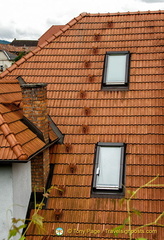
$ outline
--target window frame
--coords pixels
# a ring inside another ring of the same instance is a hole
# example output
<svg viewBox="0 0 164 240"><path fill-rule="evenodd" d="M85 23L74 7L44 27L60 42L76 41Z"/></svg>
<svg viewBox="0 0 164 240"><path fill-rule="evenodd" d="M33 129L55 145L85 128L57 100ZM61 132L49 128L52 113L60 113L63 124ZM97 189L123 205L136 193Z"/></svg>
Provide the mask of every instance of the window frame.
<svg viewBox="0 0 164 240"><path fill-rule="evenodd" d="M99 197L116 198L121 198L124 196L125 192L125 151L126 147L125 143L119 143L103 142L99 142L96 144L94 162L93 175L92 182L91 197ZM100 165L100 161L99 156L101 146L102 147L113 147L117 148L118 147L122 149L121 153L120 166L120 172L119 187L118 189L110 188L96 188L97 174L96 175L97 169Z"/></svg>
<svg viewBox="0 0 164 240"><path fill-rule="evenodd" d="M0 72L3 72L4 70L4 66L2 65L0 65Z"/></svg>
<svg viewBox="0 0 164 240"><path fill-rule="evenodd" d="M128 51L109 51L107 52L106 53L104 59L103 75L102 84L102 90L117 90L115 91L122 90L128 90L129 83L129 79L130 63L130 52ZM111 55L116 56L120 56L118 55L126 56L125 73L125 79L124 83L115 83L117 84L111 83L112 84L106 82L107 75L109 56L113 56Z"/></svg>

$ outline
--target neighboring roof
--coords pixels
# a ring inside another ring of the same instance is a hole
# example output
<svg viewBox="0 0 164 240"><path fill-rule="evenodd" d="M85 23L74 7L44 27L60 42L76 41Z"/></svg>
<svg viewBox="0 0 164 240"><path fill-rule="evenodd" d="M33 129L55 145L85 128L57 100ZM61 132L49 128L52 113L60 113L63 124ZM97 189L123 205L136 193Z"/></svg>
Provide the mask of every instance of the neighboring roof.
<svg viewBox="0 0 164 240"><path fill-rule="evenodd" d="M34 50L35 47L27 47L29 48L25 47L27 48L21 47L17 47L7 44L0 44L0 50L4 50L8 51L12 53L17 53L18 54L20 52L25 52L23 51L27 52L26 51Z"/></svg>
<svg viewBox="0 0 164 240"><path fill-rule="evenodd" d="M39 38L38 45L44 44L43 43L50 38L64 27L64 25L53 25Z"/></svg>
<svg viewBox="0 0 164 240"><path fill-rule="evenodd" d="M37 46L38 42L38 40L18 40L14 39L10 44L10 45L20 47L33 47Z"/></svg>
<svg viewBox="0 0 164 240"><path fill-rule="evenodd" d="M17 161L18 160L24 161L26 160L33 154L45 146L45 143L38 138L36 134L29 130L28 128L21 120L23 116L20 114L19 109L18 110L15 106L15 110L12 110L6 106L2 104L0 104L0 147L1 145L0 152L0 161L13 160Z"/></svg>
<svg viewBox="0 0 164 240"><path fill-rule="evenodd" d="M21 108L22 95L20 87L18 80L13 77L6 77L5 80L0 80L0 162L15 161L19 160L20 161L26 161L34 154L46 146L46 144L39 138L37 133L32 131L29 126L25 122L23 114ZM58 139L58 137L54 130L50 126L50 143Z"/></svg>
<svg viewBox="0 0 164 240"><path fill-rule="evenodd" d="M48 82L48 103L50 115L65 136L65 144L54 146L51 150L51 163L55 165L52 181L53 186L62 186L65 190L62 194L54 189L51 194L45 209L40 212L44 217L46 232L38 234L36 227L31 227L27 235L27 240L40 240L49 235L55 238L54 230L59 226L64 229L64 235L59 239L120 239L128 239L126 234L113 235L104 231L120 225L127 218L125 205L120 206L118 200L112 202L110 198L90 198L95 146L96 142L121 142L126 143L126 186L127 190L133 191L159 174L160 175L156 183L163 183L163 159L164 155L163 142L163 118L162 114L163 100L163 41L164 11L149 12L92 14L82 14L68 23L57 33L0 75L2 79L8 76L22 76L26 82ZM102 91L101 86L104 60L104 56L107 51L130 51L131 55L130 74L130 83L128 91ZM142 212L141 218L134 215L132 227L136 227L154 221L163 210L163 205L162 187L157 187L141 189L133 202L134 208ZM67 229L93 229L103 231L99 234L82 234L73 230L70 234ZM153 235L154 239L164 239L163 230L159 225L147 228L158 231ZM74 174L70 170L70 164L75 164L76 168ZM55 218L54 209L60 213L59 219ZM145 233L144 237L149 239L151 235Z"/></svg>
<svg viewBox="0 0 164 240"><path fill-rule="evenodd" d="M8 51L4 51L6 50L3 51L6 53L8 59L10 60L14 60L17 56L17 55L12 53Z"/></svg>
<svg viewBox="0 0 164 240"><path fill-rule="evenodd" d="M6 50L0 50L1 51L3 52L9 61L13 61L17 56L17 55L10 52Z"/></svg>
<svg viewBox="0 0 164 240"><path fill-rule="evenodd" d="M2 162L13 161L26 161L30 159L33 155L47 147L44 141L38 137L39 135L36 129L36 131L32 131L28 121L24 118L22 111L19 107L14 104L9 103L11 104L5 103L7 104L0 104L0 163ZM49 125L49 132L50 144L56 141L58 141L58 136L56 133L56 128L54 131ZM30 125L33 125L33 129L37 127L32 124L31 122Z"/></svg>
<svg viewBox="0 0 164 240"><path fill-rule="evenodd" d="M9 76L4 79L0 79L0 103L9 103L20 102L22 98L22 95L20 86L17 79L14 77Z"/></svg>
<svg viewBox="0 0 164 240"><path fill-rule="evenodd" d="M0 50L6 50L12 52L14 51L15 52L19 49L21 48L17 48L8 44L0 44Z"/></svg>

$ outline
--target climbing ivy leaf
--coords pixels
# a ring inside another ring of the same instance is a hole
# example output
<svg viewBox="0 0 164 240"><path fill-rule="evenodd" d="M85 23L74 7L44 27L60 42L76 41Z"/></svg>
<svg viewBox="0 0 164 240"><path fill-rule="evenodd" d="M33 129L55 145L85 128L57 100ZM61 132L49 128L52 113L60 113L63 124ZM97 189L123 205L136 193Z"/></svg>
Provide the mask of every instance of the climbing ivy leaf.
<svg viewBox="0 0 164 240"><path fill-rule="evenodd" d="M127 219L124 219L123 224L124 225L128 223L129 223L129 218L125 218Z"/></svg>
<svg viewBox="0 0 164 240"><path fill-rule="evenodd" d="M135 195L135 191L128 190L127 193L128 193L130 197L134 194L133 198L134 196L135 198L136 193Z"/></svg>
<svg viewBox="0 0 164 240"><path fill-rule="evenodd" d="M8 240L12 237L16 235L18 232L17 228L14 228L10 230L9 233Z"/></svg>
<svg viewBox="0 0 164 240"><path fill-rule="evenodd" d="M32 222L37 225L41 227L43 227L43 220L44 218L38 214L36 212L32 217Z"/></svg>
<svg viewBox="0 0 164 240"><path fill-rule="evenodd" d="M125 199L126 198L122 198L122 200L121 198L119 202L120 204L121 205L124 203Z"/></svg>
<svg viewBox="0 0 164 240"><path fill-rule="evenodd" d="M44 230L43 226L43 222L44 218L40 215L36 213L34 213L33 217L32 215L32 220L30 221L34 222L32 223L36 225L39 231L42 230Z"/></svg>
<svg viewBox="0 0 164 240"><path fill-rule="evenodd" d="M19 230L24 228L28 225L24 224L20 226L19 225L18 230Z"/></svg>
<svg viewBox="0 0 164 240"><path fill-rule="evenodd" d="M134 208L132 210L133 213L139 216L141 216L141 212L138 210Z"/></svg>
<svg viewBox="0 0 164 240"><path fill-rule="evenodd" d="M45 207L45 204L44 203L40 203L35 205L37 209L42 209L44 205Z"/></svg>
<svg viewBox="0 0 164 240"><path fill-rule="evenodd" d="M23 235L20 239L19 237L19 240L25 240L25 237Z"/></svg>
<svg viewBox="0 0 164 240"><path fill-rule="evenodd" d="M138 238L135 240L146 240L148 239L142 238Z"/></svg>
<svg viewBox="0 0 164 240"><path fill-rule="evenodd" d="M117 235L122 232L119 230L122 230L124 227L124 225L120 225L120 226L113 228L112 231L115 236L119 236Z"/></svg>

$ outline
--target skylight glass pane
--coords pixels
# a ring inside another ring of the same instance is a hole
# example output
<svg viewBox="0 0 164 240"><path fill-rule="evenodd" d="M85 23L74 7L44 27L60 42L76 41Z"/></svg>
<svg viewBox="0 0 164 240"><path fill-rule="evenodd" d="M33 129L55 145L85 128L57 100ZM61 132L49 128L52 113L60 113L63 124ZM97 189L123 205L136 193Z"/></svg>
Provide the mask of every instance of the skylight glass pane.
<svg viewBox="0 0 164 240"><path fill-rule="evenodd" d="M97 174L96 188L99 189L103 188L110 189L119 189L120 170L121 151L121 147L100 147L99 156L99 164Z"/></svg>
<svg viewBox="0 0 164 240"><path fill-rule="evenodd" d="M107 64L106 85L107 84L123 84L125 83L126 67L126 55L108 55Z"/></svg>

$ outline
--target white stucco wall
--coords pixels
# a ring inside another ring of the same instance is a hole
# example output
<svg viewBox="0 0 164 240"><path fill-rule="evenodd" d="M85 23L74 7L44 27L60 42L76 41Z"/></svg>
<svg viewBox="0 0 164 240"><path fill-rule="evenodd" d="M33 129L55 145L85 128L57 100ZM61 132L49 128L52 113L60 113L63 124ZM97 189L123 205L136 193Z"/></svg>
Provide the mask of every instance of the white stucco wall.
<svg viewBox="0 0 164 240"><path fill-rule="evenodd" d="M13 163L12 165L4 166L0 166L0 240L6 240L8 235L9 230L11 225L11 218L21 219L25 219L27 211L31 193L31 162L27 162L29 163ZM19 239L19 235L13 238L15 240Z"/></svg>
<svg viewBox="0 0 164 240"><path fill-rule="evenodd" d="M10 67L12 65L13 61L9 61L4 53L5 52L0 51L0 67L2 65L4 69L3 70L3 71L7 69L6 68Z"/></svg>
<svg viewBox="0 0 164 240"><path fill-rule="evenodd" d="M13 199L12 180L12 170L11 166L7 165L1 165L0 168L0 240L6 240L8 235L8 232L10 228L11 224L11 219L13 215Z"/></svg>
<svg viewBox="0 0 164 240"><path fill-rule="evenodd" d="M13 204L14 202L13 210L13 214L15 218L18 218L25 219L28 205L29 203L31 192L31 162L27 162L29 163L14 163L13 166L12 170L13 176Z"/></svg>
<svg viewBox="0 0 164 240"><path fill-rule="evenodd" d="M3 51L0 51L0 58L3 62L4 61L8 60L6 55L5 55Z"/></svg>

